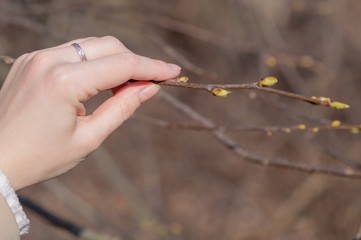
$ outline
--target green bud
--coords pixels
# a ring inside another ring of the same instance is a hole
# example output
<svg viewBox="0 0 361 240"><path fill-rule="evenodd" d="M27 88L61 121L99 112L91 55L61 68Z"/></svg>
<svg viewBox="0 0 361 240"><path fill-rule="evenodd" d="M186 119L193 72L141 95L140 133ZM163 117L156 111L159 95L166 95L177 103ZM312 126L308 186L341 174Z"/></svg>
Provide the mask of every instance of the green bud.
<svg viewBox="0 0 361 240"><path fill-rule="evenodd" d="M278 82L277 78L273 77L265 77L267 78L263 78L258 82L258 86L263 87L269 87L274 85Z"/></svg>
<svg viewBox="0 0 361 240"><path fill-rule="evenodd" d="M216 89L212 89L211 92L213 95L220 97L226 97L230 92L231 94L231 92L224 89L218 88L214 88Z"/></svg>

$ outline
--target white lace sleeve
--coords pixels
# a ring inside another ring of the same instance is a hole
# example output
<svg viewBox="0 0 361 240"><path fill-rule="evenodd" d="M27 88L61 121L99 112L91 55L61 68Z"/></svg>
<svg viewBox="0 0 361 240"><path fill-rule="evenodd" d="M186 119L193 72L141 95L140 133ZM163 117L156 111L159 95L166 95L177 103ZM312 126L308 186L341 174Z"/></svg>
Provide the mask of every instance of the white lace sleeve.
<svg viewBox="0 0 361 240"><path fill-rule="evenodd" d="M25 213L13 188L12 188L8 179L2 171L0 169L0 193L4 198L11 209L11 210L15 217L15 219L19 228L20 237L21 236L29 232L30 224L30 222Z"/></svg>

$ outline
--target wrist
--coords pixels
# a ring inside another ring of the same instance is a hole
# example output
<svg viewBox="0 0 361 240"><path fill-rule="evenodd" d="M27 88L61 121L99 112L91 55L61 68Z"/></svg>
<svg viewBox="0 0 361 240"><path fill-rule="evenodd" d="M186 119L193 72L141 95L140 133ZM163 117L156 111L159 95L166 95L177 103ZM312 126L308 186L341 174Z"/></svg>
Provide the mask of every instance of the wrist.
<svg viewBox="0 0 361 240"><path fill-rule="evenodd" d="M9 183L11 187L15 192L21 189L16 185L18 185L15 179L14 178L12 171L8 163L13 161L3 161L3 159L9 159L9 157L8 156L4 156L4 154L0 154L0 175L1 173L6 176L7 180Z"/></svg>

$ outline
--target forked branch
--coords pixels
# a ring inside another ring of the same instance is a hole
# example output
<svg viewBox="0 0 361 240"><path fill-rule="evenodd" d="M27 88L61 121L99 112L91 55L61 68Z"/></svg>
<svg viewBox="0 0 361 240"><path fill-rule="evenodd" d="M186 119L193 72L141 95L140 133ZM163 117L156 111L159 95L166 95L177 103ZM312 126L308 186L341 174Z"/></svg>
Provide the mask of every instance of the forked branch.
<svg viewBox="0 0 361 240"><path fill-rule="evenodd" d="M160 92L159 96L176 109L183 113L193 120L206 127L207 128L212 129L213 136L223 145L235 153L240 157L252 163L262 165L296 170L304 172L313 173L326 174L345 177L352 178L361 178L361 171L358 170L351 167L344 167L346 168L330 166L316 165L309 163L292 161L284 158L272 157L261 155L247 150L242 147L238 144L227 134L221 129L215 129L216 125L210 120L199 113L195 111L189 106L178 100L172 96L163 92Z"/></svg>

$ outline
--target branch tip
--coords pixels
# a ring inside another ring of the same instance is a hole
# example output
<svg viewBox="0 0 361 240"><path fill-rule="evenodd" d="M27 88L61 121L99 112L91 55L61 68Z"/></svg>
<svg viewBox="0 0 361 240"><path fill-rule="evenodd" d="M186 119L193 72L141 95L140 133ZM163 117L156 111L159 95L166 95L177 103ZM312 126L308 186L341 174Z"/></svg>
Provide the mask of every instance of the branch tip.
<svg viewBox="0 0 361 240"><path fill-rule="evenodd" d="M350 108L350 105L348 105L344 103L334 101L330 103L330 105L332 108L341 109L345 109Z"/></svg>
<svg viewBox="0 0 361 240"><path fill-rule="evenodd" d="M334 108L339 109L343 109L350 108L350 105L340 102L334 101L327 97L317 96L314 96L310 97L314 100L319 101L317 104L317 102L313 102L313 104L320 105L328 106Z"/></svg>

